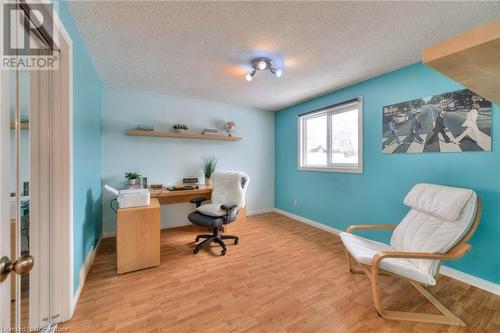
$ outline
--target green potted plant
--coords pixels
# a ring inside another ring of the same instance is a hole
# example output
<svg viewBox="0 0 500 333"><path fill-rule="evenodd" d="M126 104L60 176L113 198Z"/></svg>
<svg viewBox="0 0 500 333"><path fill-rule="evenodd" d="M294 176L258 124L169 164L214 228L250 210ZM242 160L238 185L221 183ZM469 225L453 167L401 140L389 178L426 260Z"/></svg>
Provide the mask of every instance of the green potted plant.
<svg viewBox="0 0 500 333"><path fill-rule="evenodd" d="M136 185L139 178L140 178L140 174L136 172L126 172L125 175L129 183L129 185Z"/></svg>
<svg viewBox="0 0 500 333"><path fill-rule="evenodd" d="M212 181L211 177L215 170L217 164L217 160L214 156L210 155L208 156L203 158L202 160L201 167L203 171L205 178L205 184L206 186L210 186L212 185Z"/></svg>
<svg viewBox="0 0 500 333"><path fill-rule="evenodd" d="M184 133L188 131L188 126L182 123L178 123L173 125L173 129L178 133Z"/></svg>

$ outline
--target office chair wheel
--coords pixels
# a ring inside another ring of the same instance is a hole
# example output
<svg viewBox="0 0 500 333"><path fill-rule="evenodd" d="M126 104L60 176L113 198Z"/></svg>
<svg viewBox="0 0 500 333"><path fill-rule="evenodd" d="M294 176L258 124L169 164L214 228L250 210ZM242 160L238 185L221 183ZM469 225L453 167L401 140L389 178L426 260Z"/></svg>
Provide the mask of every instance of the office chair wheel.
<svg viewBox="0 0 500 333"><path fill-rule="evenodd" d="M226 253L226 249L222 249L221 252L221 256L224 256Z"/></svg>
<svg viewBox="0 0 500 333"><path fill-rule="evenodd" d="M238 245L239 241L240 240L236 239L234 241L234 245Z"/></svg>
<svg viewBox="0 0 500 333"><path fill-rule="evenodd" d="M194 254L196 254L200 251L199 250L195 248L193 251Z"/></svg>

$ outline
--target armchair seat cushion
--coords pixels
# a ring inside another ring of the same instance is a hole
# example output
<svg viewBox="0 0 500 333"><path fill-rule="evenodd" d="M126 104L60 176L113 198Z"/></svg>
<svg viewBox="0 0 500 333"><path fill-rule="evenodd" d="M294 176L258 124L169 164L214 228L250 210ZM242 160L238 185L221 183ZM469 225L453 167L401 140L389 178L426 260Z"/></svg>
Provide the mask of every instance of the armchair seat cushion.
<svg viewBox="0 0 500 333"><path fill-rule="evenodd" d="M195 211L188 215L188 218L190 222L194 224L202 227L213 228L217 228L223 225L225 220L221 217L214 217L205 215Z"/></svg>
<svg viewBox="0 0 500 333"><path fill-rule="evenodd" d="M196 208L197 211L204 215L215 217L221 217L227 215L227 211L220 208L221 204L213 203L209 204L201 205L200 207Z"/></svg>
<svg viewBox="0 0 500 333"><path fill-rule="evenodd" d="M396 251L394 248L387 244L372 240L367 239L350 233L342 232L340 235L346 249L359 264L371 265L372 260L375 255L380 252L392 252ZM379 267L383 270L429 285L436 285L435 277L424 270L419 269L411 260L394 258L386 258L381 261Z"/></svg>

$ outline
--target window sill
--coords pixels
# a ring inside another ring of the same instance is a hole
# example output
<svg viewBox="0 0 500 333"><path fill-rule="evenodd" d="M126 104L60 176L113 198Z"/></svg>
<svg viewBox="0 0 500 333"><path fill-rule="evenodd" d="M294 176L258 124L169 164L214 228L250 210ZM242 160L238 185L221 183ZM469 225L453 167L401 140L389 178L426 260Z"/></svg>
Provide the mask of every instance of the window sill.
<svg viewBox="0 0 500 333"><path fill-rule="evenodd" d="M301 171L321 172L340 173L348 173L359 174L363 174L363 169L361 168L336 168L316 167L298 167L298 170Z"/></svg>

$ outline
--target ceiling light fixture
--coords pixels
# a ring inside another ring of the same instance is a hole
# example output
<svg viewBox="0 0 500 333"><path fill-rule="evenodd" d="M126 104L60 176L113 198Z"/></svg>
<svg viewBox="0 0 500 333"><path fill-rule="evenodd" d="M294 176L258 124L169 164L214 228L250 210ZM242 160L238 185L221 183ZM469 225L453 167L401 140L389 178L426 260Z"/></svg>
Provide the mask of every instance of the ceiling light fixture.
<svg viewBox="0 0 500 333"><path fill-rule="evenodd" d="M277 77L280 77L282 74L282 70L276 68L270 58L256 58L251 61L251 69L246 76L246 80L248 81L252 81L257 71L263 71L268 70Z"/></svg>

